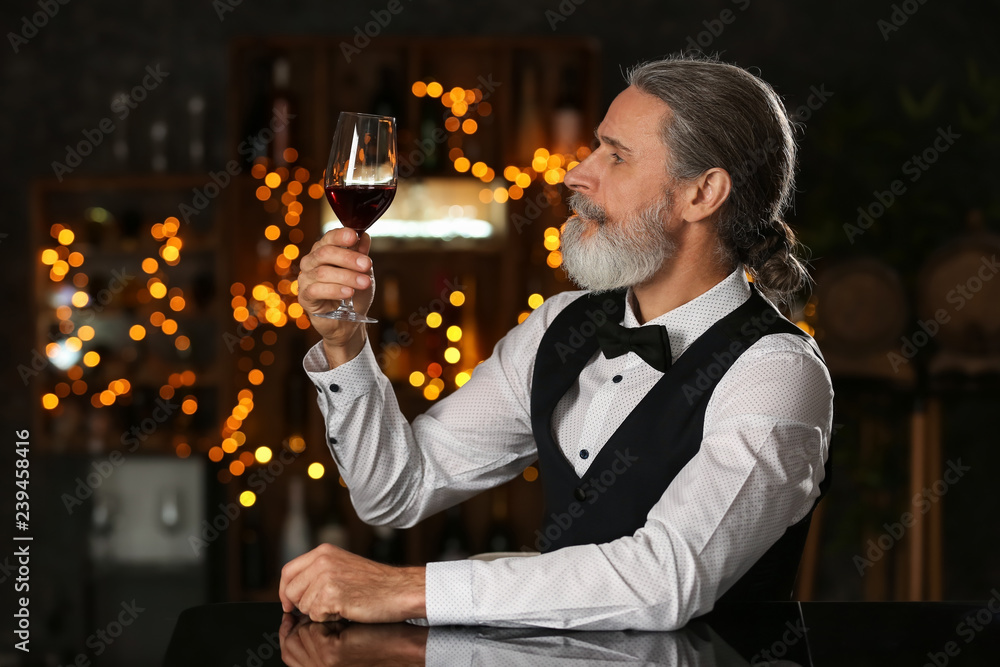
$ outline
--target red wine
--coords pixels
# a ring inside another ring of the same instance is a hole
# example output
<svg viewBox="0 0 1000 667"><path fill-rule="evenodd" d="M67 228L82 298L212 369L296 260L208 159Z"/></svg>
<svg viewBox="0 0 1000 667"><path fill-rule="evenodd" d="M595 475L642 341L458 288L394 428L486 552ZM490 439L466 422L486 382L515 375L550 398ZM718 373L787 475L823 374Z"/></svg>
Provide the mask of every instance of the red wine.
<svg viewBox="0 0 1000 667"><path fill-rule="evenodd" d="M363 186L353 185L345 186L337 185L325 187L325 192L330 205L342 224L355 230L360 234L372 225L385 211L391 203L396 192L396 185L383 185Z"/></svg>

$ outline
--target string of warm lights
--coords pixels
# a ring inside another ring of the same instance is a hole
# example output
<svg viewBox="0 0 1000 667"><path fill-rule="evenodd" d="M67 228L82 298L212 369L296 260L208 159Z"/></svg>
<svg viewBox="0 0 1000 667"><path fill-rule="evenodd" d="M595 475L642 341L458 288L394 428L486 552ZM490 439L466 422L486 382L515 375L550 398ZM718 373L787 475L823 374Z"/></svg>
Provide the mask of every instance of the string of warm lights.
<svg viewBox="0 0 1000 667"><path fill-rule="evenodd" d="M305 235L299 227L303 206L298 199L303 193L316 200L324 196L321 183L307 184L311 176L309 170L296 164L299 152L294 148L286 148L281 157L288 166L278 165L269 171L269 159L258 157L251 168L251 177L263 182L256 188L255 195L269 214L281 212L284 225L270 224L264 229L264 239L271 244L286 239L274 259L273 268L277 278L276 282L263 281L251 287L238 281L230 286L232 317L247 334L240 337L239 348L246 353L253 351L257 344L252 332L265 325L275 327L262 333L260 339L266 347L276 345L279 330L293 322L300 329L309 329L309 318L297 301L298 281L287 278L300 254L300 247ZM253 390L248 387L239 391L237 403L221 428L222 442L209 450L209 460L220 462L228 455L234 455L227 467L218 473L219 482L226 483L244 474L253 464L268 464L274 456L272 449L264 445L237 453L246 443L246 434L240 429L253 410ZM258 354L259 367L250 356L242 356L237 363L238 370L246 375L247 382L253 386L261 386L265 380L264 368L274 363L274 353L267 348ZM285 443L294 454L305 450L305 442L301 435L292 434ZM241 505L250 506L256 502L256 493L246 489L238 496ZM324 473L322 464L312 463L307 472L312 479L321 479Z"/></svg>
<svg viewBox="0 0 1000 667"><path fill-rule="evenodd" d="M76 289L69 298L69 304L61 303L55 308L60 332L68 338L47 344L46 353L58 369L65 365L66 381L57 382L52 391L42 395L42 406L54 415L58 413L60 399L71 394L84 395L89 389L80 364L88 368L97 368L102 360L97 350L84 350L85 344L94 341L97 331L89 324L77 328L73 320L74 312L95 305L91 296L84 290L90 283L90 278L82 268L85 260L83 254L70 248L77 236L69 226L57 222L50 229L50 234L59 244L55 247L42 249L40 263L50 266L49 277L54 284L62 283L72 269L76 269L70 280ZM142 271L151 276L143 289L136 294L137 301L143 305L163 298L172 312L180 313L186 306L183 290L176 287L168 289L159 262L172 266L179 264L183 242L177 235L180 225L176 217L168 217L163 222L152 225L150 232L154 240L160 242L158 249L159 260L149 256L141 262ZM131 399L132 384L124 377L109 382L106 388L95 390L91 397L91 404L96 410L113 405L121 398ZM150 324L160 329L165 335L174 337L173 344L178 351L187 351L191 343L187 335L179 334L177 321L168 317L158 309L150 317ZM174 397L176 389L194 384L195 378L193 371L172 374L158 392L161 397L168 400ZM95 207L85 210L85 217L101 225L111 218L104 208ZM181 399L181 411L190 416L197 411L197 398L191 394ZM145 325L136 323L129 327L129 337L138 342L147 336ZM182 459L190 455L192 449L183 437L175 443L175 451ZM66 356L80 354L78 364L73 357ZM67 360L66 364L54 363L61 359Z"/></svg>
<svg viewBox="0 0 1000 667"><path fill-rule="evenodd" d="M442 84L435 81L425 82L416 80L411 87L412 94L419 98L425 97L439 98L452 115L445 119L445 129L459 139L458 145L452 145L448 155L456 172L469 173L490 186L496 179L496 171L485 162L479 161L472 163L465 156L460 144L461 134L472 135L478 130L478 122L474 119L459 120L464 116L475 114L482 118L492 114L492 105L483 99L482 91L477 88L465 89L456 86L446 92ZM575 167L592 152L588 146L579 146L574 154L553 153L541 146L534 151L530 166L509 165L503 169L502 176L510 184L481 189L479 198L482 203L496 202L501 203L522 198L526 189L539 180L552 187L563 182L567 172ZM547 250L546 265L555 270L562 266L561 239L562 228L549 227L543 233L543 246ZM543 300L540 294L532 294L529 298L529 306L533 311ZM522 311L518 318L519 324L525 320L531 311Z"/></svg>

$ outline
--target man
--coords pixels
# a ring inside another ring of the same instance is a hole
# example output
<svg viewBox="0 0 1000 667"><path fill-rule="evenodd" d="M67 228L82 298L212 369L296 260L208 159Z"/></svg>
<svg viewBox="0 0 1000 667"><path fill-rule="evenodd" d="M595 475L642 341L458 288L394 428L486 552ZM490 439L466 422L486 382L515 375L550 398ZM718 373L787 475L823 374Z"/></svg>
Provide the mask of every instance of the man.
<svg viewBox="0 0 1000 667"><path fill-rule="evenodd" d="M790 200L796 151L792 128L782 104L770 86L738 67L683 56L638 66L596 131L599 147L565 177L575 214L566 223L562 249L569 277L589 292L566 292L552 297L503 339L466 385L409 424L399 413L389 382L379 372L361 326L317 317L312 322L324 339L306 355L305 367L318 390L333 456L365 522L405 527L515 476L537 458L547 505L536 557L439 563L407 568L386 567L325 544L291 562L282 571L280 594L285 611L298 608L312 619L384 622L426 617L430 624L479 624L568 628L673 630L713 608L718 599L788 599L812 509L821 492L832 417L832 384L814 341L784 319L758 292L781 299L809 280L795 254L795 238L780 216ZM307 313L330 311L338 299L353 294L360 312L370 306L374 283L366 235L354 252L355 232L340 228L326 234L302 260L298 298Z"/></svg>

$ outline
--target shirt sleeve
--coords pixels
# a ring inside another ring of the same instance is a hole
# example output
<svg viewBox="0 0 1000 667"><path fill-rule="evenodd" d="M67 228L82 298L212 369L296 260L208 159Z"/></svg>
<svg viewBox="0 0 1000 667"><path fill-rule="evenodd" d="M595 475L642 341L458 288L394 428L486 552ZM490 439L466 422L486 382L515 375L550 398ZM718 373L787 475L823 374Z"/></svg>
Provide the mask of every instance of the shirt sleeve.
<svg viewBox="0 0 1000 667"><path fill-rule="evenodd" d="M793 336L778 335L762 338L740 358L718 384L706 410L702 448L680 472L648 514L645 525L634 534L603 544L573 546L530 558L432 563L427 566L427 613L430 624L478 624L517 627L529 626L586 630L674 630L712 609L716 600L744 574L788 528L808 513L820 491L832 420L832 387L826 367Z"/></svg>
<svg viewBox="0 0 1000 667"><path fill-rule="evenodd" d="M307 353L302 365L318 392L318 404L324 418L328 445L360 518L369 524L406 528L479 492L511 480L538 457L530 423L530 377L538 344L550 320L571 300L566 292L546 301L527 320L510 331L495 347L492 356L477 367L467 383L409 423L400 411L392 385L378 367L374 353L367 344L357 358L330 370L319 343Z"/></svg>

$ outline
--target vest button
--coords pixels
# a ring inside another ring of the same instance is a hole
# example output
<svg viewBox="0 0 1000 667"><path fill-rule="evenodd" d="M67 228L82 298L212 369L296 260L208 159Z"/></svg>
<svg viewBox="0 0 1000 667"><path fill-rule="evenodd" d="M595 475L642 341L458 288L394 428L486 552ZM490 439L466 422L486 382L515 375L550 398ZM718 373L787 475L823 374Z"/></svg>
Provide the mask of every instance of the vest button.
<svg viewBox="0 0 1000 667"><path fill-rule="evenodd" d="M335 437L331 436L329 438L329 443L334 445L338 443L338 441Z"/></svg>
<svg viewBox="0 0 1000 667"><path fill-rule="evenodd" d="M580 450L579 454L582 459L587 459L589 456L589 452L587 449L584 449Z"/></svg>
<svg viewBox="0 0 1000 667"><path fill-rule="evenodd" d="M338 392L340 389L339 385L335 384L331 384L330 386L329 384L329 390L332 392Z"/></svg>
<svg viewBox="0 0 1000 667"><path fill-rule="evenodd" d="M586 498L586 492L581 488L579 487L574 490L574 497L578 500L583 502Z"/></svg>
<svg viewBox="0 0 1000 667"><path fill-rule="evenodd" d="M621 382L623 378L622 375L615 375L612 379L613 383L617 383Z"/></svg>

